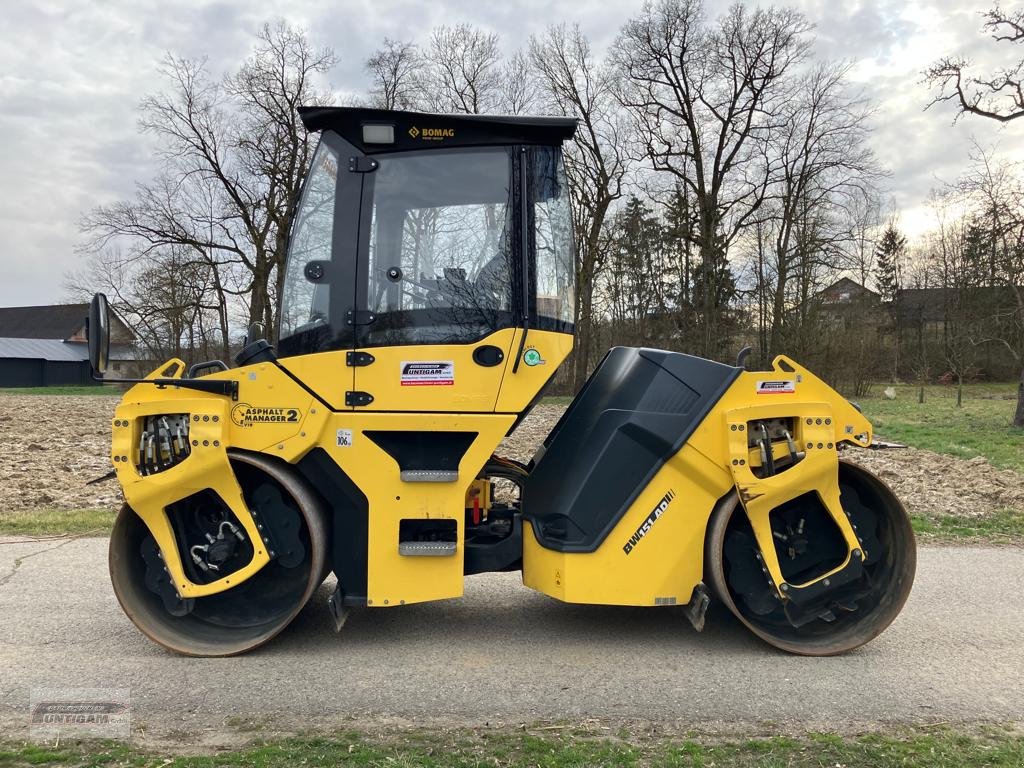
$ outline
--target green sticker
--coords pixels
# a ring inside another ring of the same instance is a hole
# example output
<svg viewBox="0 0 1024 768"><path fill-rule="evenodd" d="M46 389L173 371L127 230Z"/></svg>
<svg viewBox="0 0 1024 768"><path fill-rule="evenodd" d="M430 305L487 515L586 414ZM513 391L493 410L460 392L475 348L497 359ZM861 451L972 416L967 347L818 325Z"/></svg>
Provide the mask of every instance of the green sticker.
<svg viewBox="0 0 1024 768"><path fill-rule="evenodd" d="M545 362L538 351L534 348L530 348L525 351L523 355L523 362L528 366L534 366L542 364Z"/></svg>

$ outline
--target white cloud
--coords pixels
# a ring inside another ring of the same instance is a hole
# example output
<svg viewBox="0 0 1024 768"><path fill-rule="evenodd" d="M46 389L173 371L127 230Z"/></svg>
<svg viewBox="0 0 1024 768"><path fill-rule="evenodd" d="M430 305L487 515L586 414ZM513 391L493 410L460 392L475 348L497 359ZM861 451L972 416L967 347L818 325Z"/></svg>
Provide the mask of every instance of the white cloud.
<svg viewBox="0 0 1024 768"><path fill-rule="evenodd" d="M0 46L0 306L51 302L62 298L62 273L79 265L73 249L81 240L77 227L81 214L95 204L131 196L135 181L147 179L153 169L151 140L136 131L136 106L143 95L159 87L158 64L167 50L191 57L208 56L211 72L219 73L246 55L259 24L280 17L307 27L315 44L333 46L341 59L331 78L338 92L358 92L365 86L362 62L385 35L395 38L420 37L435 24L468 21L498 32L510 51L549 23L578 21L601 50L613 40L623 22L641 7L643 0L562 2L535 0L483 3L473 0L393 0L344 0L327 4L313 0L273 0L269 2L181 0L173 3L140 0L6 0ZM805 0L796 3L817 26L819 54L859 60L854 76L877 106L875 147L892 172L889 187L911 235L925 226L922 206L931 187L958 176L973 139L984 145L999 141L1004 153L1024 155L1023 127L965 118L954 126L949 106L922 112L929 95L919 82L921 69L941 53L962 51L990 63L1000 54L978 32L981 3L965 8L960 0L936 0L932 3L879 0L839 4L831 0ZM727 2L715 0L711 12L723 9Z"/></svg>

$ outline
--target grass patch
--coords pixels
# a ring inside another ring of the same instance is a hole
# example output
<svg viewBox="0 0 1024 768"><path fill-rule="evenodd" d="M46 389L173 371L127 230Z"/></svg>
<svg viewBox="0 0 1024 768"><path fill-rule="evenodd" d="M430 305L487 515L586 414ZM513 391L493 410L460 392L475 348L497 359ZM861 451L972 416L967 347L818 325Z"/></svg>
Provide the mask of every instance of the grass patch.
<svg viewBox="0 0 1024 768"><path fill-rule="evenodd" d="M913 447L964 458L985 457L995 466L1024 473L1024 430L1011 425L1016 403L1016 382L971 384L964 387L964 401L962 407L956 407L956 386L932 385L925 387L925 404L917 403L918 387L911 385L894 385L896 400L889 400L881 394L890 385L883 383L875 385L869 397L855 399L873 424L876 432L882 438L907 444ZM571 397L553 396L543 398L543 404L565 406L571 402Z"/></svg>
<svg viewBox="0 0 1024 768"><path fill-rule="evenodd" d="M912 524L916 534L926 541L949 543L983 543L1024 544L1024 511L1012 509L1002 509L984 517L970 518L947 515L930 516L912 515Z"/></svg>
<svg viewBox="0 0 1024 768"><path fill-rule="evenodd" d="M917 402L917 387L897 384L895 401L880 396L886 385L875 386L875 396L858 401L880 436L918 448L965 458L984 457L996 466L1024 473L1024 430L1011 426L1016 403L1016 386L1012 384L983 384L966 386L963 407L957 408L955 387L927 386L924 405Z"/></svg>
<svg viewBox="0 0 1024 768"><path fill-rule="evenodd" d="M43 387L11 388L0 388L0 393L14 395L40 395L63 396L122 396L125 390L117 385L100 385L98 386L65 386Z"/></svg>
<svg viewBox="0 0 1024 768"><path fill-rule="evenodd" d="M88 533L99 535L107 535L112 528L115 512L108 509L93 509L65 510L44 509L24 511L0 512L0 534L33 536L52 535L72 535Z"/></svg>
<svg viewBox="0 0 1024 768"><path fill-rule="evenodd" d="M256 743L243 749L204 755L176 755L113 744L70 744L54 747L17 743L0 744L0 765L12 767L74 765L105 766L160 766L164 768L210 768L236 766L259 768L308 765L466 768L488 766L554 768L612 766L667 766L686 768L729 765L738 768L819 768L823 766L855 766L866 768L925 766L932 768L1017 768L1024 763L1024 735L1007 730L988 728L968 732L949 729L909 731L897 736L873 734L845 738L832 734L811 734L805 737L733 740L679 739L622 734L620 738L598 737L584 731L567 730L556 735L507 730L459 730L399 732L389 737L371 737L357 733L341 734L331 738L302 738Z"/></svg>

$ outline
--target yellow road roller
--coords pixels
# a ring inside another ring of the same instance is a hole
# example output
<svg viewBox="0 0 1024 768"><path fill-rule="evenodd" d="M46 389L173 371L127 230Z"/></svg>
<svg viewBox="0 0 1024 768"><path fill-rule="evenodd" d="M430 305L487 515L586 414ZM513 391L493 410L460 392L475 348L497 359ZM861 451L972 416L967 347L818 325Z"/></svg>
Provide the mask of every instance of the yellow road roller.
<svg viewBox="0 0 1024 768"><path fill-rule="evenodd" d="M912 589L916 545L905 509L878 477L840 457L844 445L870 447L873 428L858 409L798 363L783 356L759 372L666 350L615 347L609 351L527 464L494 453L529 412L574 345L574 244L562 146L577 129L573 118L504 117L316 107L300 110L305 127L321 137L292 223L274 347L253 327L232 368L220 360L191 366L170 359L127 391L113 416L111 458L126 501L113 526L108 563L114 591L125 613L149 638L180 655L221 656L250 651L282 631L333 572L337 583L327 603L339 629L352 609L387 609L462 596L466 575L520 570L524 585L563 602L673 609L701 629L709 602L718 599L752 632L776 648L802 655L831 655L854 649L875 637L895 619ZM89 309L90 357L98 376L106 369L110 337L107 301L98 294Z"/></svg>

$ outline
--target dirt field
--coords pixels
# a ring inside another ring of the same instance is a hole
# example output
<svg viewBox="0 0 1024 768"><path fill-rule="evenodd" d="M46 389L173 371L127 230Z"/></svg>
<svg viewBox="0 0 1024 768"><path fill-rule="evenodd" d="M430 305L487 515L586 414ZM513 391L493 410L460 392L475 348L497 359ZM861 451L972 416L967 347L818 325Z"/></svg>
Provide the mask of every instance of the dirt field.
<svg viewBox="0 0 1024 768"><path fill-rule="evenodd" d="M110 468L108 453L110 424L117 397L21 396L0 393L0 434L5 449L0 454L0 512L43 509L115 508L121 500L114 480L90 486L86 482L105 474ZM914 449L875 451L848 450L844 456L864 464L891 485L911 513L934 515L983 516L1000 509L1024 510L1024 474L994 468L984 459L965 460ZM513 435L504 442L499 452L526 461L563 411L563 406L543 405L537 407Z"/></svg>

